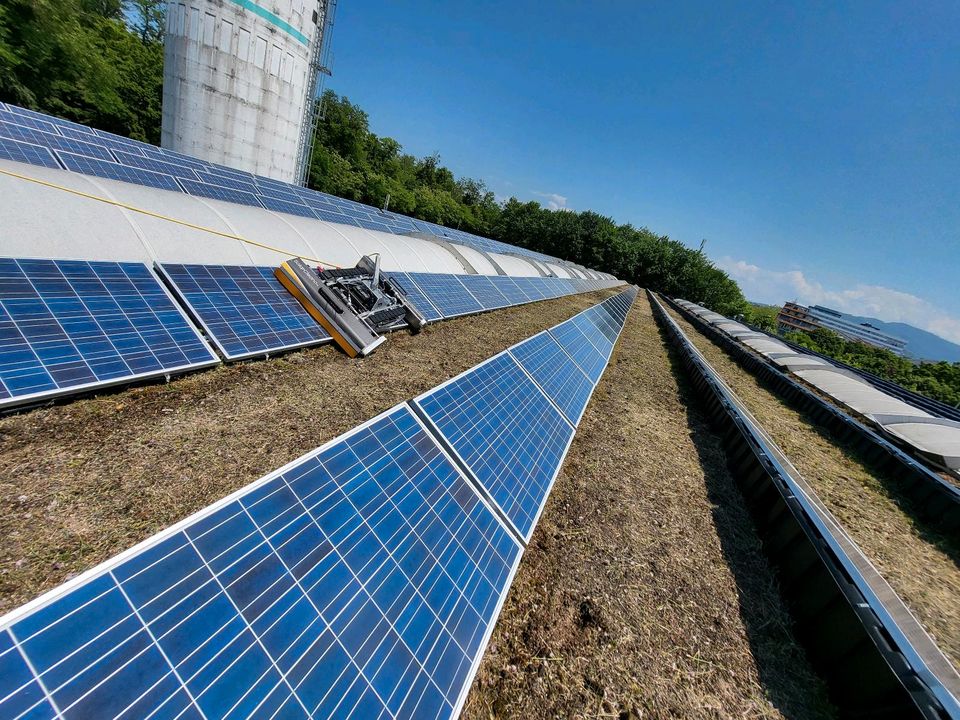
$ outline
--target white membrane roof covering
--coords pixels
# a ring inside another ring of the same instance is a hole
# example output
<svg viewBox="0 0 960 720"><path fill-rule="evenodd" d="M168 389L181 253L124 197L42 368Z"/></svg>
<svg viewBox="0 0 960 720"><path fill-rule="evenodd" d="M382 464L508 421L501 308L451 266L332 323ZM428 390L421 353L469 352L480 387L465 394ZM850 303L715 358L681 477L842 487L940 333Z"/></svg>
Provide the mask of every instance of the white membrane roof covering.
<svg viewBox="0 0 960 720"><path fill-rule="evenodd" d="M960 427L957 423L939 422L932 422L916 421L887 423L883 425L885 431L915 447L922 452L931 456L940 464L952 470L960 470Z"/></svg>
<svg viewBox="0 0 960 720"><path fill-rule="evenodd" d="M95 260L242 265L276 265L292 256L350 268L364 255L379 253L384 270L463 274L469 272L458 256L437 242L334 223L93 176L0 160L2 169L93 196L89 197L0 173L3 239L0 253L5 256ZM532 262L510 255L490 254L508 275L533 277L541 274ZM455 248L479 274L498 275L492 263L477 250L457 244ZM94 198L105 198L121 205L110 204ZM252 242L242 242L235 235Z"/></svg>

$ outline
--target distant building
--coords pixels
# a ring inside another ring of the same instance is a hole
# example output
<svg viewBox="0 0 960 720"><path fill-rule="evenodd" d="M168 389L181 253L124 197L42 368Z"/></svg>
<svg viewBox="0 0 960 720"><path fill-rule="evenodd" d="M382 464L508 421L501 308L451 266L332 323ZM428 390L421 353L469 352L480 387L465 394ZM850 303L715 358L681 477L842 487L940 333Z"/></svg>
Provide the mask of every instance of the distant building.
<svg viewBox="0 0 960 720"><path fill-rule="evenodd" d="M892 352L903 356L907 341L884 332L870 324L862 322L853 316L826 307L815 305L808 307L786 301L777 318L779 332L801 331L810 332L821 327L827 328L848 339L860 341Z"/></svg>

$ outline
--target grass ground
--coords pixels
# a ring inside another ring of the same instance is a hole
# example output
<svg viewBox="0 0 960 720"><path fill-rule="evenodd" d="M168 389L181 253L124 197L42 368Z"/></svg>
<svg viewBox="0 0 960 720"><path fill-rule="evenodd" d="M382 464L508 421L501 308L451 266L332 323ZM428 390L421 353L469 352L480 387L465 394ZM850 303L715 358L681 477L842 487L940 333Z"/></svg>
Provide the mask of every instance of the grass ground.
<svg viewBox="0 0 960 720"><path fill-rule="evenodd" d="M912 611L955 666L960 667L960 551L955 540L939 535L911 515L908 502L898 496L895 481L887 472L866 462L855 447L832 437L811 419L787 404L742 367L720 347L670 308L670 313L717 371L739 396L794 464L828 508Z"/></svg>
<svg viewBox="0 0 960 720"><path fill-rule="evenodd" d="M548 506L524 558L466 708L466 717L752 717L818 718L831 715L822 689L793 640L777 590L720 449L677 373L642 294L629 318L614 359L586 413ZM398 332L371 358L353 362L331 348L312 349L261 362L225 366L172 381L72 402L0 419L0 612L10 610L364 421L612 293L607 292L552 301L438 324L416 337Z"/></svg>

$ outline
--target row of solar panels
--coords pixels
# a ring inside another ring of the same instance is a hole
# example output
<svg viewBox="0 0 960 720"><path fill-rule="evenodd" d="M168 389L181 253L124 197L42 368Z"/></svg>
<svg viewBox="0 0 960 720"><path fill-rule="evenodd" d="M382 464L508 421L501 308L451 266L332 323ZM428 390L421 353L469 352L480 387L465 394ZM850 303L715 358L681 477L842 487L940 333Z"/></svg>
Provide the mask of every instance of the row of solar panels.
<svg viewBox="0 0 960 720"><path fill-rule="evenodd" d="M0 158L91 175L317 219L398 234L423 233L442 237L488 252L523 254L544 261L557 262L555 258L468 233L381 210L353 201L204 161L42 113L8 105L0 109Z"/></svg>
<svg viewBox="0 0 960 720"><path fill-rule="evenodd" d="M526 544L550 492L587 401L603 371L637 292L633 288L517 345L419 397L394 408L0 620L0 718L263 718L449 718L458 715Z"/></svg>
<svg viewBox="0 0 960 720"><path fill-rule="evenodd" d="M842 406L870 420L882 433L914 450L918 455L931 461L938 467L960 474L960 423L933 415L904 401L892 394L883 391L849 370L839 367L824 356L818 356L789 346L779 339L755 330L694 303L679 299L677 305L764 357L784 372L793 375ZM947 484L948 491L957 496L954 486Z"/></svg>
<svg viewBox="0 0 960 720"><path fill-rule="evenodd" d="M224 359L238 360L326 342L331 338L275 278L270 267L157 264L155 270L165 282L143 264L35 259L0 258L0 407L39 401L50 397L153 376L170 375L219 363L219 358L192 322L196 323ZM404 273L396 278L418 309L431 321L611 286L612 281L497 277Z"/></svg>

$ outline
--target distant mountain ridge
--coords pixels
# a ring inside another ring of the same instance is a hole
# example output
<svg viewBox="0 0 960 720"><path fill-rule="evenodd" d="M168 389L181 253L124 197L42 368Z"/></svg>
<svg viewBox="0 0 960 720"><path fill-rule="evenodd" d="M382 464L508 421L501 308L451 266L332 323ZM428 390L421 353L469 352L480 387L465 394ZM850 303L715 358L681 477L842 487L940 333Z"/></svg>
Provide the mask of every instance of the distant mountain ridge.
<svg viewBox="0 0 960 720"><path fill-rule="evenodd" d="M935 361L960 362L960 346L944 339L932 333L901 322L887 322L874 318L850 315L845 314L847 318L860 323L868 323L878 329L901 339L907 341L906 354L914 359L929 361Z"/></svg>

